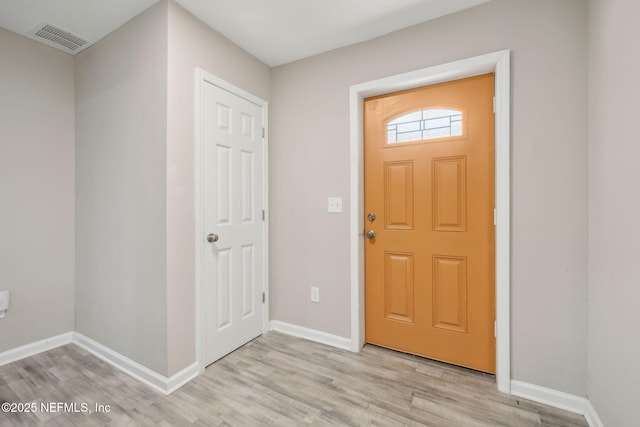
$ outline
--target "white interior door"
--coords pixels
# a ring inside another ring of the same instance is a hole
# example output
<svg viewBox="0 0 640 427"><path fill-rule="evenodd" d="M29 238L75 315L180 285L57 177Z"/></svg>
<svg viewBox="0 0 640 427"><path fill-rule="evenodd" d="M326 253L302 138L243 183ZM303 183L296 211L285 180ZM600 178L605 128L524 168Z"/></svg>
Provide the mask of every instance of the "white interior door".
<svg viewBox="0 0 640 427"><path fill-rule="evenodd" d="M202 90L203 108L202 112L203 150L203 247L202 251L204 298L205 365L210 364L261 334L263 330L263 274L264 270L263 199L263 108L226 90L205 81Z"/></svg>

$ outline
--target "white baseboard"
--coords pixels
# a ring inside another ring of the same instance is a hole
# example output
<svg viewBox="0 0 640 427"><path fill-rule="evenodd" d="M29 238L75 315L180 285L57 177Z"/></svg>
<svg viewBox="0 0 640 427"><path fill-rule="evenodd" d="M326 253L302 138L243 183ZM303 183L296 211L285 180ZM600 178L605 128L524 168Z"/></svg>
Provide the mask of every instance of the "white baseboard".
<svg viewBox="0 0 640 427"><path fill-rule="evenodd" d="M95 356L159 392L166 395L170 394L189 381L199 375L200 371L196 362L170 377L165 377L89 338L77 332L70 332L35 342L0 353L0 366L7 364L65 345L72 343L86 350Z"/></svg>
<svg viewBox="0 0 640 427"><path fill-rule="evenodd" d="M69 332L49 338L48 338L28 344L0 353L0 366L20 360L64 345L72 343L73 336L73 332Z"/></svg>
<svg viewBox="0 0 640 427"><path fill-rule="evenodd" d="M511 394L520 397L570 412L585 416L585 418L590 427L604 427L593 406L587 398L536 385L516 380L511 380Z"/></svg>
<svg viewBox="0 0 640 427"><path fill-rule="evenodd" d="M586 406L584 415L586 419L589 426L592 427L604 427L604 423L602 421L599 417L595 409L589 400Z"/></svg>
<svg viewBox="0 0 640 427"><path fill-rule="evenodd" d="M276 320L269 321L269 330L270 330L302 338L346 350L351 350L351 341L350 339L320 331Z"/></svg>
<svg viewBox="0 0 640 427"><path fill-rule="evenodd" d="M200 373L196 362L169 378L160 374L95 341L77 332L74 334L73 343L86 350L92 354L153 389L163 394L168 395L187 382L196 377Z"/></svg>
<svg viewBox="0 0 640 427"><path fill-rule="evenodd" d="M182 386L196 377L201 373L197 362L192 363L194 364L188 366L182 370L167 379L166 386L166 390L165 394L171 394Z"/></svg>

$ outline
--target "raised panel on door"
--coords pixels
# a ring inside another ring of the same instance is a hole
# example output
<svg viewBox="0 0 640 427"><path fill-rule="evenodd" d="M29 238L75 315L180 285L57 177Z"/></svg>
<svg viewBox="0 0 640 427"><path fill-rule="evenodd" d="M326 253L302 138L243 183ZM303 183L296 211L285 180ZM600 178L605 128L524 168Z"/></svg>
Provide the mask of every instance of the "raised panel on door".
<svg viewBox="0 0 640 427"><path fill-rule="evenodd" d="M384 293L385 311L385 316L389 319L405 322L414 322L414 288L415 284L414 277L414 259L413 254L407 253L399 253L387 252L384 259L385 279Z"/></svg>
<svg viewBox="0 0 640 427"><path fill-rule="evenodd" d="M232 255L233 257L232 249L218 250L217 257L217 275L216 279L217 283L217 292L215 305L217 308L217 327L218 331L231 325L232 321Z"/></svg>
<svg viewBox="0 0 640 427"><path fill-rule="evenodd" d="M241 221L244 223L249 223L255 221L255 185L254 178L255 170L254 153L242 150L241 155L241 164L242 194Z"/></svg>
<svg viewBox="0 0 640 427"><path fill-rule="evenodd" d="M252 140L254 139L255 132L254 127L254 118L251 114L243 113L241 115L241 133L242 137Z"/></svg>
<svg viewBox="0 0 640 427"><path fill-rule="evenodd" d="M397 161L385 163L384 180L385 216L385 225L386 229L405 230L409 230L413 228L413 203L414 199L413 188L413 161Z"/></svg>
<svg viewBox="0 0 640 427"><path fill-rule="evenodd" d="M232 188L233 178L231 174L232 170L232 151L231 147L220 145L216 145L216 157L217 161L216 168L216 178L215 182L217 187L216 196L216 216L218 225L231 224L232 204Z"/></svg>
<svg viewBox="0 0 640 427"><path fill-rule="evenodd" d="M256 292L255 285L256 279L255 275L256 271L255 258L255 246L251 244L242 247L242 258L241 262L242 280L242 317L245 318L255 314L256 298L255 299Z"/></svg>
<svg viewBox="0 0 640 427"><path fill-rule="evenodd" d="M436 158L432 160L433 212L433 229L437 231L450 231L461 232L466 231L466 156L458 156L460 157L442 158Z"/></svg>
<svg viewBox="0 0 640 427"><path fill-rule="evenodd" d="M433 256L433 279L432 283L433 295L432 303L433 321L433 327L463 333L467 332L467 260L462 257L440 256Z"/></svg>
<svg viewBox="0 0 640 427"><path fill-rule="evenodd" d="M229 133L231 130L231 107L218 102L216 104L216 126L218 131Z"/></svg>

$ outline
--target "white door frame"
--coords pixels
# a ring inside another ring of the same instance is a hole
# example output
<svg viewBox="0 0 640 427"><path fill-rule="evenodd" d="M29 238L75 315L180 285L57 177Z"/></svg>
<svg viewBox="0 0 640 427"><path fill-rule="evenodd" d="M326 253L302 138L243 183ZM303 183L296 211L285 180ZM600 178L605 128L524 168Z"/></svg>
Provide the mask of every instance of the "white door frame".
<svg viewBox="0 0 640 427"><path fill-rule="evenodd" d="M204 372L205 366L205 311L204 287L202 283L202 249L205 236L205 231L203 225L203 194L204 186L203 163L204 159L203 152L204 145L203 124L203 90L205 84L212 84L236 95L262 108L264 132L263 143L263 207L265 214L263 232L263 291L265 295L265 300L263 306L263 333L268 332L269 307L269 214L268 203L269 199L268 140L268 102L226 81L215 76L200 68L196 68L195 75L195 162L195 255L196 325L196 359L200 373Z"/></svg>
<svg viewBox="0 0 640 427"><path fill-rule="evenodd" d="M491 53L354 85L350 87L350 200L351 342L351 351L358 352L364 344L365 337L364 306L364 213L363 134L363 98L412 88L444 82L495 71L495 176L496 230L495 264L496 290L496 377L498 390L510 393L510 245L510 50L503 50Z"/></svg>

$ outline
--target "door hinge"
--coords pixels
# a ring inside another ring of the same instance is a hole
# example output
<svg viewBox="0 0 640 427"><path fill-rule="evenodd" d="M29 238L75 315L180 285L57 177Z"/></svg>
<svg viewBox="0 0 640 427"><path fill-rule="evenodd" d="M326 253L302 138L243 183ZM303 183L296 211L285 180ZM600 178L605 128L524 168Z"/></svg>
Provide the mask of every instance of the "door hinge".
<svg viewBox="0 0 640 427"><path fill-rule="evenodd" d="M494 207L493 214L493 223L495 227L497 224L497 212L495 208Z"/></svg>
<svg viewBox="0 0 640 427"><path fill-rule="evenodd" d="M497 321L494 321L494 338L497 337Z"/></svg>
<svg viewBox="0 0 640 427"><path fill-rule="evenodd" d="M262 137L264 140L265 136L265 128L263 127L261 131L262 133Z"/></svg>
<svg viewBox="0 0 640 427"><path fill-rule="evenodd" d="M266 295L264 291L262 294L262 299L263 305L266 301Z"/></svg>
<svg viewBox="0 0 640 427"><path fill-rule="evenodd" d="M496 99L494 95L493 100L493 112L495 115L496 109Z"/></svg>
<svg viewBox="0 0 640 427"><path fill-rule="evenodd" d="M265 211L263 208L262 213L262 221L265 221L265 215L266 217Z"/></svg>

